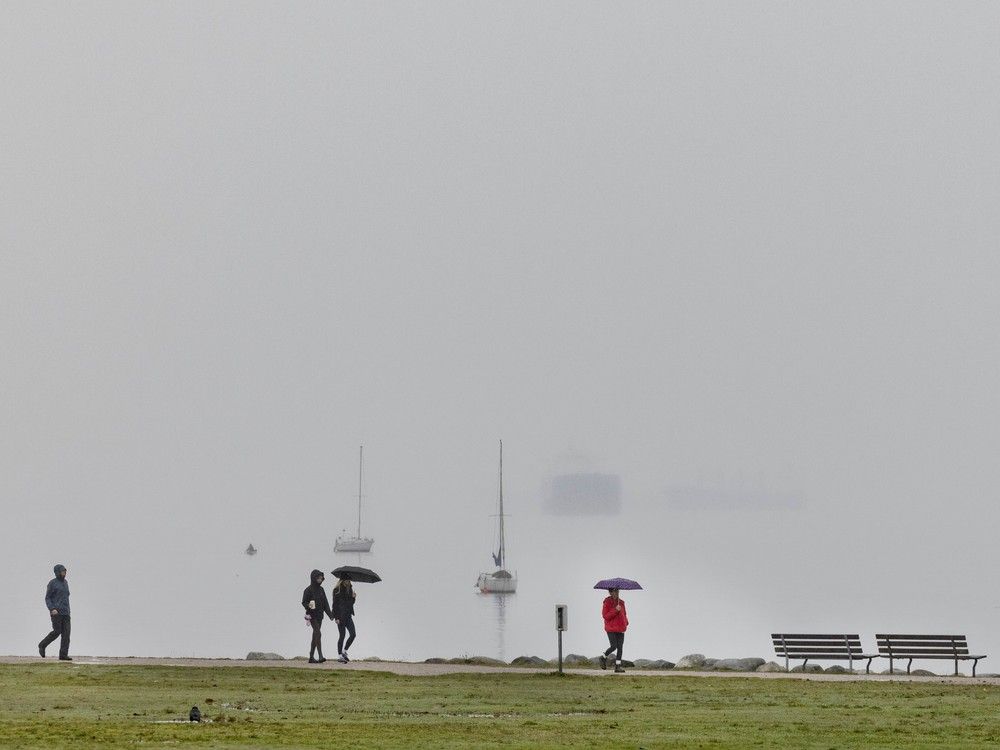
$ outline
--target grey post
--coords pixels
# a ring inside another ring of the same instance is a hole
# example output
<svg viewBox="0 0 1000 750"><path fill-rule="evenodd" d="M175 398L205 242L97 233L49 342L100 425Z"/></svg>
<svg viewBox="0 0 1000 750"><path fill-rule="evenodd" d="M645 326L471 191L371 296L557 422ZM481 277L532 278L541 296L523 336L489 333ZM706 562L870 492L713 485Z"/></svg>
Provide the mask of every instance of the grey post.
<svg viewBox="0 0 1000 750"><path fill-rule="evenodd" d="M568 629L568 607L564 604L557 604L555 609L556 621L556 627L558 634L558 671L561 675L563 671L562 632Z"/></svg>

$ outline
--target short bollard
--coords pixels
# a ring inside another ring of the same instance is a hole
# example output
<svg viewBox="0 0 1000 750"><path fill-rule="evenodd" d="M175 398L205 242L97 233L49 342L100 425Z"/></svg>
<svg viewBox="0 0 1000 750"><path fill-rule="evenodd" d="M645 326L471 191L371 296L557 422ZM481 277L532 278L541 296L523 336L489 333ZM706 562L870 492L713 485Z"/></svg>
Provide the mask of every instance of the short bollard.
<svg viewBox="0 0 1000 750"><path fill-rule="evenodd" d="M568 629L568 607L564 604L557 604L555 612L556 616L556 629L558 633L558 673L563 674L562 633Z"/></svg>

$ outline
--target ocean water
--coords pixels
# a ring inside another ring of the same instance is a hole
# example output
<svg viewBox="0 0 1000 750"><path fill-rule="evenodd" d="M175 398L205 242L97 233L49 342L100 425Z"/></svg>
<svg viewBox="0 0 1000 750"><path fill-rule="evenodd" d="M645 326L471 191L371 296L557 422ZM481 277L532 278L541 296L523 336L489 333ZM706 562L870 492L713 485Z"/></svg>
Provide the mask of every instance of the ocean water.
<svg viewBox="0 0 1000 750"><path fill-rule="evenodd" d="M280 522L250 538L240 529L191 531L171 545L147 545L133 534L125 544L116 536L114 556L101 544L81 545L68 560L73 598L73 652L81 654L221 657L242 658L249 650L275 651L287 657L308 653L309 636L299 601L313 566L328 572L339 564L360 564L378 571L384 582L357 585L357 639L351 656L409 660L480 655L509 660L519 655L556 656L555 604L570 607L563 652L596 655L607 645L599 612L604 593L591 588L600 577L623 576L639 580L644 590L623 593L630 620L625 646L626 658L677 658L693 651L716 657L773 656L769 635L776 631L858 632L869 649L875 632L883 629L967 632L977 652L996 650L998 609L962 588L960 572L981 563L982 547L957 547L932 577L909 575L911 560L885 559L880 542L883 529L846 530L836 525L834 515L807 508L736 511L661 506L647 513L601 517L556 517L519 509L508 521L509 567L518 574L518 593L504 596L481 594L474 586L479 571L491 569L492 522L486 513L469 512L477 530L463 535L423 514L406 523L372 514L369 531L377 538L372 554L333 554L335 530L307 533L294 543ZM7 653L30 654L48 624L41 600L50 561L37 559L30 576L23 574L28 554L16 561L22 574L6 579L4 599L11 614L0 627L0 648ZM335 653L336 628L328 622L324 630L327 655ZM251 558L242 551L251 540L261 551ZM920 592L941 582L932 598ZM980 671L992 671L987 658Z"/></svg>

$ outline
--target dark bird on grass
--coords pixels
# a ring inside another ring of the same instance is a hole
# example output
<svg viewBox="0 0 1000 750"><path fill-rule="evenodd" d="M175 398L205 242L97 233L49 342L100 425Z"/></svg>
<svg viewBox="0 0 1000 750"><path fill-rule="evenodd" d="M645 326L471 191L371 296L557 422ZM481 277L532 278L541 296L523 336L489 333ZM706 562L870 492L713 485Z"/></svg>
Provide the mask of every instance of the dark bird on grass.
<svg viewBox="0 0 1000 750"><path fill-rule="evenodd" d="M199 709L197 706L193 706L190 711L189 716L189 720L192 722L201 722L202 717Z"/></svg>

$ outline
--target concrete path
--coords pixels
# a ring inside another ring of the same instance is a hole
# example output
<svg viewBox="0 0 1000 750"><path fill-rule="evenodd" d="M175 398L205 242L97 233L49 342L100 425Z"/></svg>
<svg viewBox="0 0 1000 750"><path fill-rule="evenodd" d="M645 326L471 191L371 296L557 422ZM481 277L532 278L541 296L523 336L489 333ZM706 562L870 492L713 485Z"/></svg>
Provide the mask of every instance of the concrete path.
<svg viewBox="0 0 1000 750"><path fill-rule="evenodd" d="M278 660L257 660L190 658L125 657L74 656L72 662L60 662L53 657L0 656L0 664L17 665L33 665L48 664L56 668L70 668L83 665L242 668L287 668L321 670L377 671L410 676L431 676L462 673L481 674L511 673L516 674L533 674L553 671L553 668L500 667L457 664L430 664L422 662L354 661L344 665L332 659L323 664L310 664L302 659ZM565 673L600 678L657 677L661 678L710 677L730 679L792 679L814 681L916 682L967 685L987 685L1000 686L1000 677L932 676L883 675L806 673L748 673L629 669L625 675L618 675L609 670L566 668Z"/></svg>

